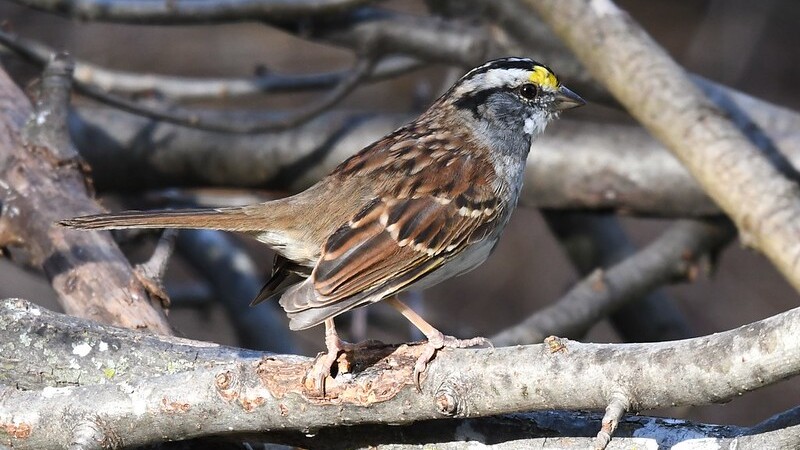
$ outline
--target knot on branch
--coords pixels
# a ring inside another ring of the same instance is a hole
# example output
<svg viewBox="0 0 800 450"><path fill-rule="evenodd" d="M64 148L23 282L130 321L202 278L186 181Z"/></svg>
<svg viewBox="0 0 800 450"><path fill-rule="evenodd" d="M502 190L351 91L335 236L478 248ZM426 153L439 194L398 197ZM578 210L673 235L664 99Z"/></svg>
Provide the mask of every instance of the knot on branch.
<svg viewBox="0 0 800 450"><path fill-rule="evenodd" d="M68 448L71 450L82 450L108 448L119 448L122 444L121 439L113 433L108 433L98 420L89 418L78 421L72 430L72 438Z"/></svg>
<svg viewBox="0 0 800 450"><path fill-rule="evenodd" d="M459 379L448 379L439 388L434 396L436 410L442 415L450 417L464 416L467 412L466 397L466 383Z"/></svg>

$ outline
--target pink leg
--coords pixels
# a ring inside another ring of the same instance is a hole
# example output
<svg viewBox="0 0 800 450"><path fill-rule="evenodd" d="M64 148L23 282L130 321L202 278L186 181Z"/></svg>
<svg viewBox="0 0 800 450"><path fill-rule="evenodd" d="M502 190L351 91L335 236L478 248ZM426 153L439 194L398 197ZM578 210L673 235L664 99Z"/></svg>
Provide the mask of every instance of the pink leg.
<svg viewBox="0 0 800 450"><path fill-rule="evenodd" d="M463 348L481 345L488 346L492 346L491 342L487 339L482 337L477 337L470 339L458 339L454 337L445 335L426 321L409 307L403 303L395 296L385 299L385 301L390 305L396 309L423 333L427 337L428 341L425 349L416 362L414 370L414 380L418 391L421 391L420 379L422 374L427 368L428 363L433 359L437 351L443 348Z"/></svg>
<svg viewBox="0 0 800 450"><path fill-rule="evenodd" d="M321 395L325 396L325 379L331 375L331 369L336 362L340 353L346 351L352 345L343 341L339 338L335 328L334 320L332 318L325 320L325 341L327 352L319 355L307 376L308 378L312 378L315 382L315 386Z"/></svg>

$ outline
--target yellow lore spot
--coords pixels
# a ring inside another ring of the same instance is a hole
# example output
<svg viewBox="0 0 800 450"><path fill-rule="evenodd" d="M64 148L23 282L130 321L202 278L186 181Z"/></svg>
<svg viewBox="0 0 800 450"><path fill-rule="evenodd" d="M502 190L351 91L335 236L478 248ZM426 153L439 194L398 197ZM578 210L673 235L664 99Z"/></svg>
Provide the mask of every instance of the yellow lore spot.
<svg viewBox="0 0 800 450"><path fill-rule="evenodd" d="M529 77L530 81L540 86L549 88L554 90L559 87L559 83L557 77L549 70L543 66L535 66L532 72Z"/></svg>

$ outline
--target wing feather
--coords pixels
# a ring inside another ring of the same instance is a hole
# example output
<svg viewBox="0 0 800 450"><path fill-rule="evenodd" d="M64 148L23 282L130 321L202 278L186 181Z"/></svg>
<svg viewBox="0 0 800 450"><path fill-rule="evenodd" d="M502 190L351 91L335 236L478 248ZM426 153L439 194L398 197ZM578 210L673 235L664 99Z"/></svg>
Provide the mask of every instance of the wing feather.
<svg viewBox="0 0 800 450"><path fill-rule="evenodd" d="M472 244L482 239L495 228L494 222L503 214L502 206L497 203L498 193L492 163L466 150L462 138L446 131L425 135L417 134L415 130L401 129L395 133L342 163L333 174L343 177L373 177L372 183L389 187L382 196L378 194L361 210L332 234L322 248L321 256L307 281L288 291L280 300L296 327L307 328L354 307L380 300L402 290L436 270ZM435 183L447 179L443 185Z"/></svg>

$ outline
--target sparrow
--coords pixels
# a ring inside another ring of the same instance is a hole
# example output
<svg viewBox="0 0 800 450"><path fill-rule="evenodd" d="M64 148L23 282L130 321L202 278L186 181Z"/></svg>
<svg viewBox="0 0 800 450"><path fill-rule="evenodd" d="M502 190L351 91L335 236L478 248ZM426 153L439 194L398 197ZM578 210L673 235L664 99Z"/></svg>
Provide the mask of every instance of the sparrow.
<svg viewBox="0 0 800 450"><path fill-rule="evenodd" d="M347 311L384 300L419 328L428 340L414 367L414 382L421 391L420 377L439 349L489 344L485 338L460 339L444 335L396 297L407 289L424 289L483 264L495 247L517 203L521 189L526 159L534 139L563 111L586 104L583 99L563 85L549 67L527 58L505 58L490 61L469 71L419 117L359 151L306 191L285 198L241 207L156 211L133 211L77 217L59 222L66 227L100 230L138 228L216 229L247 234L276 250L272 274L253 304L277 299L288 316L290 330L300 330L325 324L326 351L316 362L308 375L324 395L326 378L346 344L336 334L334 318Z"/></svg>

